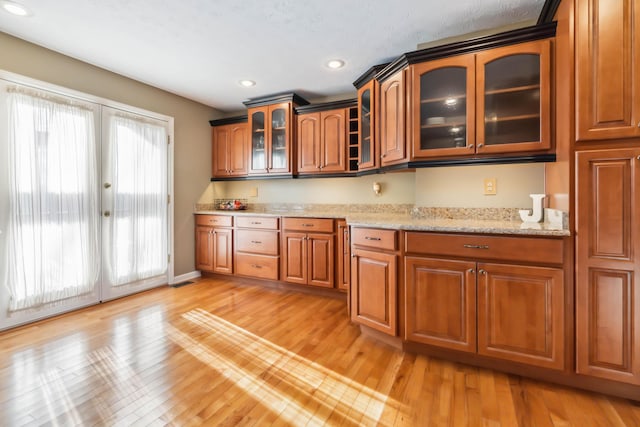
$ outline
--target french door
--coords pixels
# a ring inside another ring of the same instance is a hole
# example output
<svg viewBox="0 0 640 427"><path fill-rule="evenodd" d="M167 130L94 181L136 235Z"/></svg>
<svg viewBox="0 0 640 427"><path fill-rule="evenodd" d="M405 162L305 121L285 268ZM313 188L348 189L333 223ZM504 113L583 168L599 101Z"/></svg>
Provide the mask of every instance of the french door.
<svg viewBox="0 0 640 427"><path fill-rule="evenodd" d="M46 91L15 85L0 79L0 240L0 330L13 326L167 283L169 262L168 149L169 122Z"/></svg>

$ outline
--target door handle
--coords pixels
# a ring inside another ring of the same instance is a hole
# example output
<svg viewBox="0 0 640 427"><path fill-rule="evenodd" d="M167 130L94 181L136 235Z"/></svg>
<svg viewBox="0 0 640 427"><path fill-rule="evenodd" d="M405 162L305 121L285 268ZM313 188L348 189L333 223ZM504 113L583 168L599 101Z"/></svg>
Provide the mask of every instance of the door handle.
<svg viewBox="0 0 640 427"><path fill-rule="evenodd" d="M109 189L111 187L111 183L107 182L104 183L104 188L107 189Z"/></svg>
<svg viewBox="0 0 640 427"><path fill-rule="evenodd" d="M111 212L109 211L104 211L104 214L102 214L106 217L110 217L111 216Z"/></svg>

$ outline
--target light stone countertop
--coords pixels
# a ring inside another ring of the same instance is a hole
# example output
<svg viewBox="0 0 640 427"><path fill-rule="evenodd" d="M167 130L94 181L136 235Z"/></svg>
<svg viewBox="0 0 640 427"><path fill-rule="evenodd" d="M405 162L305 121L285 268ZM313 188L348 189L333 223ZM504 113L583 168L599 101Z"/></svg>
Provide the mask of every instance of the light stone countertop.
<svg viewBox="0 0 640 427"><path fill-rule="evenodd" d="M569 230L556 227L546 223L525 223L515 220L460 219L434 218L417 217L407 213L367 213L317 209L309 210L288 209L266 210L253 210L249 209L236 211L214 210L198 211L194 214L209 214L243 216L282 216L314 218L345 218L348 225L354 226L413 231L424 231L437 232L517 235L557 237L565 237L570 236Z"/></svg>

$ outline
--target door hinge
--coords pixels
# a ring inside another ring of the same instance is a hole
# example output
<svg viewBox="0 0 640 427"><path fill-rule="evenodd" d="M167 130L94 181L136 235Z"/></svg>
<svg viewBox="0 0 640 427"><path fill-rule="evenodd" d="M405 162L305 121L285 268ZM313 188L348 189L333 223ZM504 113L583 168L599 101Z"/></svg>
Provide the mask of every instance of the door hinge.
<svg viewBox="0 0 640 427"><path fill-rule="evenodd" d="M167 135L167 140L168 146L171 142L171 136L169 135Z"/></svg>
<svg viewBox="0 0 640 427"><path fill-rule="evenodd" d="M171 202L171 196L169 195L167 195L167 203L170 204Z"/></svg>
<svg viewBox="0 0 640 427"><path fill-rule="evenodd" d="M167 257L167 262L170 263L171 261L171 256L169 253Z"/></svg>

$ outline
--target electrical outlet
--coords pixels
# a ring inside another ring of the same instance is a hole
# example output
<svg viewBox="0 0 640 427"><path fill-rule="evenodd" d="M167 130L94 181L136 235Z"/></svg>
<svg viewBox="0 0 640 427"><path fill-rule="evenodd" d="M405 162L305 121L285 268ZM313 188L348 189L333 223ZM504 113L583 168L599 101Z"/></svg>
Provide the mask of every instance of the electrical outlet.
<svg viewBox="0 0 640 427"><path fill-rule="evenodd" d="M258 189L257 187L254 187L250 188L248 196L251 197L257 197L258 195Z"/></svg>
<svg viewBox="0 0 640 427"><path fill-rule="evenodd" d="M484 181L484 195L496 195L497 191L496 178L485 178Z"/></svg>

